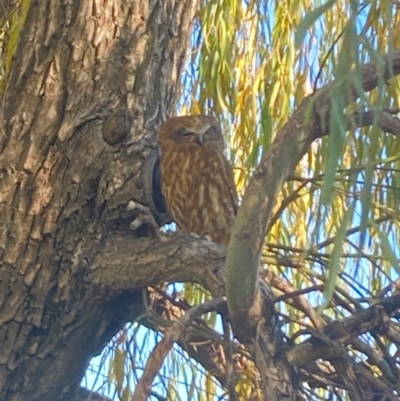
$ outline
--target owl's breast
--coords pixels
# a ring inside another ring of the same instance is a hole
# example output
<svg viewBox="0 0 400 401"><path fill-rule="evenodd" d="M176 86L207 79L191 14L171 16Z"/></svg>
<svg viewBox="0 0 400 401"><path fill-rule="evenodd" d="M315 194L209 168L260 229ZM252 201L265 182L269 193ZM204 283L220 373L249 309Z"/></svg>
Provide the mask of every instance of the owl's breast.
<svg viewBox="0 0 400 401"><path fill-rule="evenodd" d="M187 152L175 149L170 155L168 151L162 155L161 162L162 188L169 212L180 228L191 231L199 235L208 235L216 242L227 244L236 209L235 198L232 194L234 187L232 172L230 165L218 149L208 149L204 147L199 147L195 151Z"/></svg>

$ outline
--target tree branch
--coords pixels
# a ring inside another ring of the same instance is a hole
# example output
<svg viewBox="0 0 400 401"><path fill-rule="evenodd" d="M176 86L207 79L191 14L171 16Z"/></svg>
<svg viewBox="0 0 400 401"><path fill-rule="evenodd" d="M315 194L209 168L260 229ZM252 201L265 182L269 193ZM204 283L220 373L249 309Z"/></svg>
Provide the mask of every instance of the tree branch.
<svg viewBox="0 0 400 401"><path fill-rule="evenodd" d="M225 351L219 333L215 332L203 319L198 318L199 322L191 325L191 330L187 332L184 338L178 339L177 344L186 351L188 355L202 365L207 372L211 373L222 386L226 388L226 362ZM181 318L190 307L187 303L183 301L183 306L168 294L164 294L157 290L149 290L154 292L151 295L151 305L150 316L146 316L138 322L155 331L165 332L172 322ZM225 311L218 311L227 315L226 304L224 304ZM241 371L238 365L236 370Z"/></svg>
<svg viewBox="0 0 400 401"><path fill-rule="evenodd" d="M400 112L400 110L393 110L373 111L369 110L361 111L354 112L354 113L348 117L349 122L347 123L348 130L354 130L354 128L371 126L375 124L381 128L385 132L390 133L394 135L400 135L400 119L393 115Z"/></svg>
<svg viewBox="0 0 400 401"><path fill-rule="evenodd" d="M392 314L400 309L400 295L396 295L392 297L385 299L364 310L359 311L353 316L343 320L334 322L326 326L321 332L332 341L337 341L344 344L351 342L355 338L362 334L370 331L382 325L386 325ZM309 363L322 357L326 359L327 354L329 353L326 347L324 347L320 337L317 335L309 339L287 352L288 360L293 363L298 367L302 367Z"/></svg>
<svg viewBox="0 0 400 401"><path fill-rule="evenodd" d="M226 248L220 245L187 233L178 232L167 236L163 236L159 239L138 238L134 239L123 235L115 235L107 239L99 254L95 257L91 267L90 279L97 288L97 292L106 295L113 292L118 292L129 289L151 286L166 282L195 282L208 289L216 298L224 295L224 269Z"/></svg>
<svg viewBox="0 0 400 401"><path fill-rule="evenodd" d="M235 334L242 343L251 348L258 369L262 377L264 396L270 400L278 400L284 397L293 398L297 390L293 368L281 351L284 345L274 334L274 315L268 306L271 299L267 293L259 290L259 276L260 256L267 228L278 193L314 140L327 135L330 124L330 112L334 91L343 90L343 82L334 81L303 100L291 118L278 133L268 152L265 154L250 180L234 223L227 254L227 266L226 289L228 308ZM346 83L348 89L347 96L343 96L342 103L343 109L361 95L353 83L360 75L364 91L369 91L377 87L378 83L400 73L400 50L386 57L382 65L365 64L352 73Z"/></svg>
<svg viewBox="0 0 400 401"><path fill-rule="evenodd" d="M143 401L148 398L153 380L160 370L165 358L175 342L180 338L181 338L187 327L193 319L204 314L217 309L222 306L225 302L223 299L219 298L194 307L187 311L183 317L172 324L170 328L165 331L163 339L158 343L149 356L144 372L137 385L131 400L134 401Z"/></svg>
<svg viewBox="0 0 400 401"><path fill-rule="evenodd" d="M249 311L255 300L258 280L260 253L266 233L266 229L278 193L289 176L293 171L314 140L328 134L326 130L329 125L331 98L331 91L338 87L339 83L334 81L303 100L291 118L278 133L275 140L251 178L235 221L227 255L227 299L231 318L240 322L242 327L248 327L256 325L258 319L243 326L243 319L249 316ZM377 87L378 82L382 79L386 82L392 77L400 73L400 49L392 54L385 57L383 64L379 66L369 63L362 66L350 75L348 95L343 106L357 99L360 95L352 83L361 73L362 88L367 92Z"/></svg>
<svg viewBox="0 0 400 401"><path fill-rule="evenodd" d="M81 387L70 401L113 401L111 398L107 397L95 392L83 387Z"/></svg>

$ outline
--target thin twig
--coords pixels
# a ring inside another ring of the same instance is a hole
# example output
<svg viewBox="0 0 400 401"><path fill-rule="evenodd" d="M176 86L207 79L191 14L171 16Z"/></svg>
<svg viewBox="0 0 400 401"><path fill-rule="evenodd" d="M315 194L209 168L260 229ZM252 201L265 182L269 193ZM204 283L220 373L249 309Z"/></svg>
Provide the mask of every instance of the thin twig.
<svg viewBox="0 0 400 401"><path fill-rule="evenodd" d="M158 343L152 351L149 357L142 376L139 381L132 396L131 401L145 401L151 393L151 388L153 380L158 373L167 355L175 343L184 333L187 327L193 319L206 313L217 310L226 302L223 298L218 298L208 302L194 307L187 311L183 317L172 324L170 328L165 331L163 339Z"/></svg>

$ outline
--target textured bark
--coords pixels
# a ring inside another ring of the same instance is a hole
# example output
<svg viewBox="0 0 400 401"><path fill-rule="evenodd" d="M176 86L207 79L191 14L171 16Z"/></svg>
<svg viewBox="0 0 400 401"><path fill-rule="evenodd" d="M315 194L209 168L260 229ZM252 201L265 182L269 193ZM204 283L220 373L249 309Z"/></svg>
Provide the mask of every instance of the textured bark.
<svg viewBox="0 0 400 401"><path fill-rule="evenodd" d="M2 118L2 131L0 135L0 344L0 398L10 401L27 400L63 400L74 394L89 360L125 322L140 313L141 295L137 290L143 282L128 288L114 288L91 281L94 262L113 232L125 233L134 252L135 237L127 226L136 217L125 209L129 199L144 202L141 175L143 164L155 144L156 132L163 113L168 114L175 101L195 8L195 1L118 0L103 2L95 0L32 0L30 9L3 99ZM113 114L129 116L120 125L121 135L108 136Z"/></svg>

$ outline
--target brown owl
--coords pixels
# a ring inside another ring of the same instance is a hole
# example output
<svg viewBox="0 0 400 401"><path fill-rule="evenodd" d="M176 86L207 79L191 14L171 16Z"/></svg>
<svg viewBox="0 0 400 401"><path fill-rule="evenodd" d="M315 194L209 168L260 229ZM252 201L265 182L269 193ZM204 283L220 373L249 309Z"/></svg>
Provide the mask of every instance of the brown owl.
<svg viewBox="0 0 400 401"><path fill-rule="evenodd" d="M214 117L203 115L175 117L168 120L161 126L159 141L161 152L161 160L160 164L162 185L162 190L168 210L180 229L190 231L202 236L207 234L213 241L228 246L231 230L237 209L237 194L231 166L223 154L224 146L224 141L218 121Z"/></svg>

